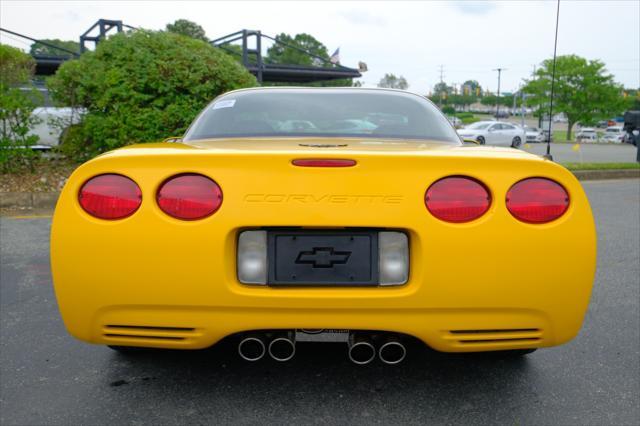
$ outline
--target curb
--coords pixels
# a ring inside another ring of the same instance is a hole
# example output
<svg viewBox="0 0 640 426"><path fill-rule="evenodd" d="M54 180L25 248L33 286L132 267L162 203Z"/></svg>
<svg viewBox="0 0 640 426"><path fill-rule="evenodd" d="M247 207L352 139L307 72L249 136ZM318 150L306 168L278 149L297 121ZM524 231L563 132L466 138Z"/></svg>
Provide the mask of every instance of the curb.
<svg viewBox="0 0 640 426"><path fill-rule="evenodd" d="M9 209L54 209L60 192L0 192L0 208ZM627 169L623 170L577 170L571 172L580 180L586 181L591 180L604 180L621 179L640 178L640 169Z"/></svg>
<svg viewBox="0 0 640 426"><path fill-rule="evenodd" d="M60 193L61 192L0 192L0 208L13 209L53 209L55 206Z"/></svg>
<svg viewBox="0 0 640 426"><path fill-rule="evenodd" d="M622 169L618 170L580 170L570 171L580 180L600 180L619 179L640 178L640 169Z"/></svg>

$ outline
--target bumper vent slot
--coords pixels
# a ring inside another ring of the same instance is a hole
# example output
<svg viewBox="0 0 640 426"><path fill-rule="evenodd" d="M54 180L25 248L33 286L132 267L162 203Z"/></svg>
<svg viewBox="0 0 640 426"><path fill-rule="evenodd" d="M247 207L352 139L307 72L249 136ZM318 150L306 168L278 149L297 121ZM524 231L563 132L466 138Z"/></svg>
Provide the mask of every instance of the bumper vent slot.
<svg viewBox="0 0 640 426"><path fill-rule="evenodd" d="M444 338L463 346L484 345L494 345L498 344L513 345L521 344L524 346L541 342L543 335L543 330L536 328L519 328L515 329L488 329L450 330L446 332Z"/></svg>
<svg viewBox="0 0 640 426"><path fill-rule="evenodd" d="M144 341L148 342L159 341L167 342L171 341L178 342L185 342L201 335L196 328L187 327L149 326L123 325L117 324L103 326L103 337L108 340L113 341Z"/></svg>

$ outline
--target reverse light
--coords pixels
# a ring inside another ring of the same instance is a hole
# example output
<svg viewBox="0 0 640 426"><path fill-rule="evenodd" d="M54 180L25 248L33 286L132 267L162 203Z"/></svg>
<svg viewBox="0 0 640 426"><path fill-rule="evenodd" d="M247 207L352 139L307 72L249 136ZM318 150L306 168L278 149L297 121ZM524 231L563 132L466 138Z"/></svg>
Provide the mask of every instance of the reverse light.
<svg viewBox="0 0 640 426"><path fill-rule="evenodd" d="M267 263L267 235L266 231L243 231L238 237L237 260L237 271L239 282L246 284L261 284L263 285L267 283L267 274L268 270Z"/></svg>
<svg viewBox="0 0 640 426"><path fill-rule="evenodd" d="M516 219L528 223L533 223L537 224L550 222L559 218L566 212L569 206L569 196L566 190L558 183L552 180L544 178L529 178L520 181L513 185L507 193L506 200L506 204L509 211Z"/></svg>
<svg viewBox="0 0 640 426"><path fill-rule="evenodd" d="M409 271L409 257L408 240L407 235L401 232L389 232L385 231L378 234L379 260L379 279L380 285L400 285L404 284L408 281Z"/></svg>
<svg viewBox="0 0 640 426"><path fill-rule="evenodd" d="M180 174L172 177L166 180L161 186L157 193L157 203L161 210L172 217L183 220L195 220L202 219L211 215L219 209L222 203L222 192L217 183L207 177L197 174Z"/></svg>
<svg viewBox="0 0 640 426"><path fill-rule="evenodd" d="M94 177L85 182L78 193L78 201L82 208L90 215L100 219L113 220L122 219L132 215L140 207L142 199L142 194L140 189L134 181L127 177L117 174L103 174Z"/></svg>
<svg viewBox="0 0 640 426"><path fill-rule="evenodd" d="M473 178L461 176L449 176L441 179L432 184L425 193L425 204L427 208L433 216L444 221L456 223L468 222L477 219L486 213L490 206L491 202L491 195L485 186L481 183Z"/></svg>

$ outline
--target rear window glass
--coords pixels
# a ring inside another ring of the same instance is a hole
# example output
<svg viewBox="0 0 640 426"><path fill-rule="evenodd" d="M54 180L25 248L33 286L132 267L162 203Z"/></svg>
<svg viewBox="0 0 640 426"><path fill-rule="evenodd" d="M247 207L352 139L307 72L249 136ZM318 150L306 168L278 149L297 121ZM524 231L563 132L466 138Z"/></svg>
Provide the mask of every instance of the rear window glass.
<svg viewBox="0 0 640 426"><path fill-rule="evenodd" d="M267 89L235 92L218 98L207 107L194 122L185 135L184 141L214 138L251 137L350 137L425 139L443 141L460 144L459 138L445 117L427 100L412 94L392 91L353 89Z"/></svg>

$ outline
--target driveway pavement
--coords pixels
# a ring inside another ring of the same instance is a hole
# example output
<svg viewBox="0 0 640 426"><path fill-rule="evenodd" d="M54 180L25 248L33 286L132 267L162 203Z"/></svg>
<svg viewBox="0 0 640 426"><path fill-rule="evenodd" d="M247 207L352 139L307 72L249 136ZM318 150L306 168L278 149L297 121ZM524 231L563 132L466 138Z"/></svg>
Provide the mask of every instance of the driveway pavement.
<svg viewBox="0 0 640 426"><path fill-rule="evenodd" d="M488 356L458 356L438 354L419 347L411 347L409 359L397 366L372 365L359 367L347 362L344 344L301 344L293 362L279 364L267 361L251 364L239 361L235 348L229 344L198 352L148 352L126 357L103 347L80 343L67 334L60 319L52 289L48 251L50 218L22 219L0 217L0 425L137 424L380 424L515 424L636 425L640 423L640 261L640 180L584 182L596 218L599 237L598 270L591 303L580 336L564 346L540 350L524 358L507 360ZM544 253L530 253L531 261L545 265ZM566 253L566 262L576 261L581 253Z"/></svg>

